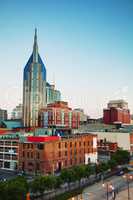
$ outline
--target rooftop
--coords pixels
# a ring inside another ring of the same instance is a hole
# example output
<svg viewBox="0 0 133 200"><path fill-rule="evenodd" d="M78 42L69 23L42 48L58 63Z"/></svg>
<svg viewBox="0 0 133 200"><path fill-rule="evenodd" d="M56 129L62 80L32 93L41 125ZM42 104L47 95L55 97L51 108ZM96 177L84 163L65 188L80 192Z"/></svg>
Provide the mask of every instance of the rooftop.
<svg viewBox="0 0 133 200"><path fill-rule="evenodd" d="M133 132L133 125L123 125L121 128L117 129L115 125L108 125L101 123L95 123L93 124L81 125L79 129L79 132L121 132L125 133L123 132L128 133Z"/></svg>
<svg viewBox="0 0 133 200"><path fill-rule="evenodd" d="M117 99L119 100L110 100L109 103L126 103L127 105L127 102L126 101L122 99Z"/></svg>
<svg viewBox="0 0 133 200"><path fill-rule="evenodd" d="M22 123L21 120L4 120L2 121L1 122L1 127L3 127L9 129L18 128L22 127Z"/></svg>

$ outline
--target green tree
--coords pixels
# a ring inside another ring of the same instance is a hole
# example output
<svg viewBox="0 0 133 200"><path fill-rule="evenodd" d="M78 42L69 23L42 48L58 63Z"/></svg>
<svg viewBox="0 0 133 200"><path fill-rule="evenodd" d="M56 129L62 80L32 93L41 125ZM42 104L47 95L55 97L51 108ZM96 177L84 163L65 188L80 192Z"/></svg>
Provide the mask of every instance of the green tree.
<svg viewBox="0 0 133 200"><path fill-rule="evenodd" d="M111 170L113 170L117 165L117 161L113 159L112 159L108 161L108 164Z"/></svg>
<svg viewBox="0 0 133 200"><path fill-rule="evenodd" d="M40 176L36 178L35 178L30 185L31 189L32 192L35 193L39 192L42 196L43 195L45 188L45 184L46 186L45 182L44 177Z"/></svg>
<svg viewBox="0 0 133 200"><path fill-rule="evenodd" d="M29 187L28 189L28 184L25 178L21 177L16 177L18 178L2 183L0 183L0 199L2 200L6 199L7 200L24 200L26 199L26 195L28 191Z"/></svg>
<svg viewBox="0 0 133 200"><path fill-rule="evenodd" d="M95 168L89 164L85 166L85 173L87 178L91 177L89 176L95 173Z"/></svg>
<svg viewBox="0 0 133 200"><path fill-rule="evenodd" d="M7 183L3 182L0 182L0 200L3 200L8 198L7 187Z"/></svg>
<svg viewBox="0 0 133 200"><path fill-rule="evenodd" d="M124 150L118 150L112 155L111 159L113 159L119 164L125 164L129 162L130 157L130 153L128 151Z"/></svg>
<svg viewBox="0 0 133 200"><path fill-rule="evenodd" d="M55 189L60 187L63 182L60 176L56 176L58 177L55 177L54 188Z"/></svg>
<svg viewBox="0 0 133 200"><path fill-rule="evenodd" d="M87 176L86 169L86 167L82 165L81 166L77 166L73 167L73 170L75 175L75 179L79 181L79 186L80 188L81 179Z"/></svg>
<svg viewBox="0 0 133 200"><path fill-rule="evenodd" d="M62 183L62 180L60 176L51 176L50 178L52 182L51 187L50 185L51 189L54 189L54 193L56 196L56 189L60 187Z"/></svg>
<svg viewBox="0 0 133 200"><path fill-rule="evenodd" d="M70 188L70 183L74 181L75 181L75 174L72 168L70 169L64 169L61 171L61 175L60 176L62 180L64 183L68 183L68 187Z"/></svg>

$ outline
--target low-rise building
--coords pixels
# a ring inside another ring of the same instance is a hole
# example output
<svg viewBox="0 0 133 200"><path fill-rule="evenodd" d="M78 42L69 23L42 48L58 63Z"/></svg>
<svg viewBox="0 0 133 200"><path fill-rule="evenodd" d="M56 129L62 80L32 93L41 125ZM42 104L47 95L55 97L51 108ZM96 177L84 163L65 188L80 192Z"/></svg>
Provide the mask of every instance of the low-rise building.
<svg viewBox="0 0 133 200"><path fill-rule="evenodd" d="M98 145L97 149L98 153L98 161L102 162L103 160L104 162L110 160L113 153L114 154L119 148L117 142L112 142L105 140L107 139L102 140L104 139L100 139L99 141L98 139Z"/></svg>
<svg viewBox="0 0 133 200"><path fill-rule="evenodd" d="M132 156L133 154L133 133L129 132L94 132L94 134L96 134L98 138L98 141L103 140L103 141L105 140L112 143L117 143L117 146L122 149L125 150L129 151Z"/></svg>
<svg viewBox="0 0 133 200"><path fill-rule="evenodd" d="M84 110L80 108L77 108L73 110L78 113L79 113L80 119L80 124L86 124L87 122L88 117L84 112Z"/></svg>
<svg viewBox="0 0 133 200"><path fill-rule="evenodd" d="M57 126L67 128L78 129L80 124L80 117L79 113L74 111L69 107L67 102L60 101L56 101L58 102L52 103L47 105L47 107L40 110L39 117L39 126L42 127L50 127Z"/></svg>
<svg viewBox="0 0 133 200"><path fill-rule="evenodd" d="M108 104L108 106L105 110L104 108L103 115L103 120L105 124L130 124L131 122L130 110L128 108L128 103L123 100L113 100L115 101L110 101Z"/></svg>
<svg viewBox="0 0 133 200"><path fill-rule="evenodd" d="M12 170L17 170L18 166L19 148L19 138L18 134L17 134L13 133L15 134L10 134L0 135L0 167L1 169Z"/></svg>
<svg viewBox="0 0 133 200"><path fill-rule="evenodd" d="M26 172L27 173L36 174L34 173L47 174L58 172L62 169L67 168L78 165L85 164L92 162L94 163L97 162L97 136L93 134L78 134L76 135L67 136L65 137L51 136L43 137L45 136L31 137L26 137L28 138L24 141L20 141L19 152L19 169Z"/></svg>

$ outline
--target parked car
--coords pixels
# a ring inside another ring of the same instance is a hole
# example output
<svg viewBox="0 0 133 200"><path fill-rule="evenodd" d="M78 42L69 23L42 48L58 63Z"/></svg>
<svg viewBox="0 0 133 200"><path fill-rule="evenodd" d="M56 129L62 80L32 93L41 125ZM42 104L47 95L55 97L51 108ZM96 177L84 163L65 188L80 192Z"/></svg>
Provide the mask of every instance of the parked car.
<svg viewBox="0 0 133 200"><path fill-rule="evenodd" d="M117 176L121 176L124 175L124 171L122 170L118 171L116 174Z"/></svg>

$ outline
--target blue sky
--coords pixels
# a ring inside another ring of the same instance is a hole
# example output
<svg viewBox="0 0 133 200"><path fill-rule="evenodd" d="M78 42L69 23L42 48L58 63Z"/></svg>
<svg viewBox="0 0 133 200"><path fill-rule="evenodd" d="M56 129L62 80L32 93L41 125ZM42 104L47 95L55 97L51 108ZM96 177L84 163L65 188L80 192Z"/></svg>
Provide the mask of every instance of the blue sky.
<svg viewBox="0 0 133 200"><path fill-rule="evenodd" d="M22 87L23 69L32 51L34 31L35 26L38 30L38 37L39 51L47 69L47 78L51 83L55 80L57 88L62 91L62 99L68 101L73 108L79 107L84 108L85 112L93 117L97 117L102 116L102 110L106 105L109 100L123 98L129 102L129 107L133 113L133 94L132 90L133 86L133 0L35 0L22 1L14 0L0 0L0 95L0 107L7 108L10 112L12 108L22 100Z"/></svg>

